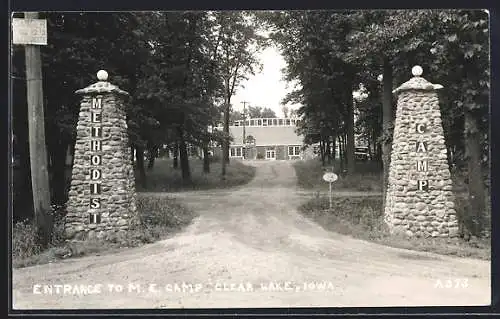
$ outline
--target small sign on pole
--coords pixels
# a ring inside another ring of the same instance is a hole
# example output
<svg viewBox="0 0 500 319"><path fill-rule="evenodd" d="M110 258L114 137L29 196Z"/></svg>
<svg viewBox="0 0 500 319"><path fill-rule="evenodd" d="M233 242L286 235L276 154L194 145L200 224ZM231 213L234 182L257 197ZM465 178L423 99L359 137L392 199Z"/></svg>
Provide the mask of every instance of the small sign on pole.
<svg viewBox="0 0 500 319"><path fill-rule="evenodd" d="M336 181L338 178L338 177L335 173L331 172L328 172L323 175L323 180L326 180L324 181L329 182L329 208L332 209L332 183Z"/></svg>
<svg viewBox="0 0 500 319"><path fill-rule="evenodd" d="M12 28L13 36L12 38L13 44L30 45L47 45L47 20L43 19L12 18Z"/></svg>

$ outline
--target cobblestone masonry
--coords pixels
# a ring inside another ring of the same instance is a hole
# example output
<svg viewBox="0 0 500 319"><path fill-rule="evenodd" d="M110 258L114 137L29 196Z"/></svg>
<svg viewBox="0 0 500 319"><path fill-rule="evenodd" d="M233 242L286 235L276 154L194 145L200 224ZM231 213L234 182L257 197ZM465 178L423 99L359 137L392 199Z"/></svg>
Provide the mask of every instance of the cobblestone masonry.
<svg viewBox="0 0 500 319"><path fill-rule="evenodd" d="M386 195L385 220L392 233L402 233L411 237L456 237L458 232L458 224L454 207L454 197L445 144L438 98L436 90L443 87L431 83L417 75L392 92L398 95L398 99L387 191Z"/></svg>
<svg viewBox="0 0 500 319"><path fill-rule="evenodd" d="M82 95L81 105L77 127L77 134L71 183L67 205L67 213L65 223L65 235L68 240L83 240L97 237L107 240L116 239L120 240L130 228L138 223L136 201L134 173L128 143L126 116L124 106L128 93L122 90L106 81L107 75L103 70L98 75L100 81L76 92Z"/></svg>

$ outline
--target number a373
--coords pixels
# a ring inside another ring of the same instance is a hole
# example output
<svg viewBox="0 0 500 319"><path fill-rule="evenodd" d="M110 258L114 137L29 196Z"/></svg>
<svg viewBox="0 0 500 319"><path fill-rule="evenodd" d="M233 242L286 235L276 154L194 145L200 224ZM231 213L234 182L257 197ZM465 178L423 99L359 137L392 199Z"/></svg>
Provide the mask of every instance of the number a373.
<svg viewBox="0 0 500 319"><path fill-rule="evenodd" d="M445 280L437 279L434 285L435 288L467 288L468 286L468 280L466 279L447 279Z"/></svg>

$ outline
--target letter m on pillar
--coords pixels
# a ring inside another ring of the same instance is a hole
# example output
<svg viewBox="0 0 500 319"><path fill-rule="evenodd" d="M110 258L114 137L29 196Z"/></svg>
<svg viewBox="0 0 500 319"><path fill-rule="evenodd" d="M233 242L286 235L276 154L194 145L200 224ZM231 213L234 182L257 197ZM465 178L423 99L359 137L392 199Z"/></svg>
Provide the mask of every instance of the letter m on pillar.
<svg viewBox="0 0 500 319"><path fill-rule="evenodd" d="M101 109L102 107L102 97L96 97L92 98L92 109Z"/></svg>
<svg viewBox="0 0 500 319"><path fill-rule="evenodd" d="M425 160L418 160L417 163L417 171L424 171L424 172L428 170L428 162Z"/></svg>

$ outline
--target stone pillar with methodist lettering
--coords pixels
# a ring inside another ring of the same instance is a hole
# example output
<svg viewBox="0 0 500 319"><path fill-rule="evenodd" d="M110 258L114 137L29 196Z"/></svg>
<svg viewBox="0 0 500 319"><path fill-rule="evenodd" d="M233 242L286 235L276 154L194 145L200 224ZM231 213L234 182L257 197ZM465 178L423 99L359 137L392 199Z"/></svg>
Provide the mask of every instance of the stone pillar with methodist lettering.
<svg viewBox="0 0 500 319"><path fill-rule="evenodd" d="M129 149L125 105L128 93L107 81L107 71L102 70L97 73L98 82L75 92L82 96L78 124L71 184L69 194L65 224L65 235L68 240L83 240L97 238L107 240L122 240L128 230L139 224L136 205L135 183L133 165Z"/></svg>
<svg viewBox="0 0 500 319"><path fill-rule="evenodd" d="M451 177L448 162L437 92L442 86L438 84L433 84L421 77L423 69L419 66L415 66L412 70L414 77L393 91L398 97L388 182L384 215L386 223L392 233L404 234L410 237L456 237L458 233L458 224L455 208Z"/></svg>

